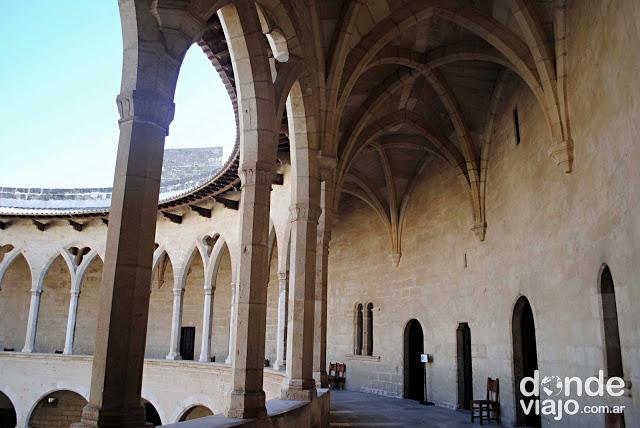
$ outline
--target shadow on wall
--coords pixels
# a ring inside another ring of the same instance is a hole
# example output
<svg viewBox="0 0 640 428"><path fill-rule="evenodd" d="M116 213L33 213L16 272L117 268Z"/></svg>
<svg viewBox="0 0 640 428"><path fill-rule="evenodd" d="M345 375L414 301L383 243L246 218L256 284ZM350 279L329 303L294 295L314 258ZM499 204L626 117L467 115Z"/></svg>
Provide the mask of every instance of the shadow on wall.
<svg viewBox="0 0 640 428"><path fill-rule="evenodd" d="M0 392L0 428L14 428L17 423L17 419L15 409L11 401L4 393Z"/></svg>

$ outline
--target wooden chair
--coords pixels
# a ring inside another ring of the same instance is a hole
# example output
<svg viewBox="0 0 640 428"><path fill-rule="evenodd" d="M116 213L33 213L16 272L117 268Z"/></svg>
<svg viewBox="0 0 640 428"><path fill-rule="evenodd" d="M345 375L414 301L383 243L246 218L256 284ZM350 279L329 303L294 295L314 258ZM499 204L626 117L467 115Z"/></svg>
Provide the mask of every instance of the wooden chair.
<svg viewBox="0 0 640 428"><path fill-rule="evenodd" d="M500 402L499 379L487 378L486 400L471 400L471 423L475 422L475 418L479 418L480 424L481 426L484 421L489 421L494 420L499 424L501 423L500 406Z"/></svg>
<svg viewBox="0 0 640 428"><path fill-rule="evenodd" d="M329 366L328 377L328 381L330 388L335 389L339 388L344 390L344 386L346 375L346 365L343 363L336 363L330 362Z"/></svg>

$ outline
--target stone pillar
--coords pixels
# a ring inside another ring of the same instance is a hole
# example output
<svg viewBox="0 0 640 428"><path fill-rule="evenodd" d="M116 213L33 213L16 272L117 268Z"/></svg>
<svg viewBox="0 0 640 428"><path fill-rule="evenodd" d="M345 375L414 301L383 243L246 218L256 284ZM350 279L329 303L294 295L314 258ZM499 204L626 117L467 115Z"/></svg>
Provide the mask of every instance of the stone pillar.
<svg viewBox="0 0 640 428"><path fill-rule="evenodd" d="M285 367L286 355L286 344L287 322L288 287L288 271L278 272L279 284L278 312L277 329L276 360L274 366L274 370L281 370Z"/></svg>
<svg viewBox="0 0 640 428"><path fill-rule="evenodd" d="M289 298L287 361L287 374L288 382L282 393L282 399L301 400L310 400L314 398L316 393L313 374L314 318L315 302L316 254L316 244L318 220L321 212L319 204L311 202L294 204L291 209L292 234L291 239L291 271ZM313 181L314 177L308 177L308 181Z"/></svg>
<svg viewBox="0 0 640 428"><path fill-rule="evenodd" d="M213 294L216 290L210 286L204 288L204 298L203 321L202 342L199 360L201 362L210 362L211 335L212 323Z"/></svg>
<svg viewBox="0 0 640 428"><path fill-rule="evenodd" d="M182 58L191 42L190 38L178 31L162 34L152 10L152 0L119 0L119 5L123 31L124 47L121 90L117 98L120 132L106 242L106 247L100 295L100 301L88 404L84 407L80 424L74 424L74 428L141 428L145 426L145 412L141 400L141 392L149 305L152 263L154 247L164 143L174 112L173 96Z"/></svg>
<svg viewBox="0 0 640 428"><path fill-rule="evenodd" d="M42 291L41 289L32 289L28 319L27 327L26 331L25 344L21 352L28 353L32 353L34 350L36 336L38 316L39 311L40 299Z"/></svg>
<svg viewBox="0 0 640 428"><path fill-rule="evenodd" d="M236 313L235 309L237 294L237 285L234 281L230 285L232 294L231 299L231 305L229 322L229 326L228 355L225 361L226 364L232 364L233 357L232 359L233 352L235 348L235 339L234 341L235 329Z"/></svg>
<svg viewBox="0 0 640 428"><path fill-rule="evenodd" d="M338 159L323 155L320 159L321 185L320 196L322 211L319 221L317 246L316 267L315 309L314 330L314 378L318 387L328 388L326 353L327 347L327 309L328 275L329 244L331 239L331 232L336 219L333 210L335 173Z"/></svg>
<svg viewBox="0 0 640 428"><path fill-rule="evenodd" d="M329 244L331 237L331 233L325 229L326 224L323 218L321 222L321 229L318 233L318 243L316 260L317 262L316 271L315 307L314 330L314 378L318 387L324 388L328 387L326 354L327 340L327 296L328 274L328 264ZM327 215L323 213L323 217Z"/></svg>
<svg viewBox="0 0 640 428"><path fill-rule="evenodd" d="M235 418L256 418L266 415L265 396L263 389L263 376L265 349L266 307L267 287L269 276L268 243L271 188L276 161L278 137L281 121L276 112L276 96L271 68L255 3L251 0L238 0L223 7L218 11L230 49L238 94L240 146L240 158L239 175L241 180L240 225L240 241L236 280L237 289L234 307L236 314L233 330L233 342L231 387L226 415Z"/></svg>
<svg viewBox="0 0 640 428"><path fill-rule="evenodd" d="M165 359L170 360L177 360L181 359L179 351L179 345L181 333L182 315L182 311L183 307L182 302L182 298L184 294L184 288L174 288L173 291L174 298L173 299L173 305L171 329L170 344L169 352Z"/></svg>
<svg viewBox="0 0 640 428"><path fill-rule="evenodd" d="M233 352L232 361L232 389L229 399L229 407L226 413L227 417L242 418L254 418L266 415L265 396L263 389L263 377L265 346L266 316L266 295L268 280L268 241L270 195L274 164L260 164L248 165L242 166L241 245L242 250L240 259L238 281L234 305L236 316L234 323L232 341Z"/></svg>
<svg viewBox="0 0 640 428"><path fill-rule="evenodd" d="M79 295L79 290L72 286L72 289L70 293L70 297L68 317L66 330L65 343L64 347L63 354L68 355L73 354L74 335L77 316L77 311Z"/></svg>

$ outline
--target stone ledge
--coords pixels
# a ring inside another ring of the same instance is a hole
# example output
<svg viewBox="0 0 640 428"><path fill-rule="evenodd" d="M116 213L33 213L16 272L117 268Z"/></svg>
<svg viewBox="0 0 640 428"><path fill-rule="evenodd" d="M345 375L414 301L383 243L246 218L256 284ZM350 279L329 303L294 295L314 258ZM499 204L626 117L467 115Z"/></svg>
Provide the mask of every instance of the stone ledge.
<svg viewBox="0 0 640 428"><path fill-rule="evenodd" d="M347 354L346 356L347 360L358 360L374 362L378 362L381 360L381 356L360 355L352 354Z"/></svg>

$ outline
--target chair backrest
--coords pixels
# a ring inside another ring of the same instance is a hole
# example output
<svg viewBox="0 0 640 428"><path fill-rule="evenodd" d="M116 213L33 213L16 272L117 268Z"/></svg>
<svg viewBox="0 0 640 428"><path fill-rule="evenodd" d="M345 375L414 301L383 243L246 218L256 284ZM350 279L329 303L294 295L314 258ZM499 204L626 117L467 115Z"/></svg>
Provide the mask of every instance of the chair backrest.
<svg viewBox="0 0 640 428"><path fill-rule="evenodd" d="M337 371L338 369L338 375L341 377L345 377L346 373L346 364L344 363L339 363L338 366Z"/></svg>
<svg viewBox="0 0 640 428"><path fill-rule="evenodd" d="M332 376L336 376L337 374L337 364L332 362L330 362L329 365L329 370L328 375Z"/></svg>
<svg viewBox="0 0 640 428"><path fill-rule="evenodd" d="M489 377L487 380L487 384L486 399L489 400L494 401L498 403L500 402L499 379L493 379Z"/></svg>

